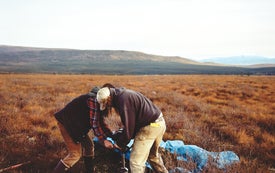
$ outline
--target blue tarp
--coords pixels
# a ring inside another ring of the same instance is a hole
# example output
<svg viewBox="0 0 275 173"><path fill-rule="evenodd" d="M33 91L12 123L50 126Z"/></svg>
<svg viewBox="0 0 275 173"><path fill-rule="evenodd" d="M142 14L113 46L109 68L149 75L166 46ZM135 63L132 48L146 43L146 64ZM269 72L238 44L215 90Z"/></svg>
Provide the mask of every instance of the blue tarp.
<svg viewBox="0 0 275 173"><path fill-rule="evenodd" d="M211 165L215 165L217 168L221 169L225 169L226 167L231 165L240 161L238 156L233 152L232 151L214 152L210 152L199 147L195 145L185 145L183 141L177 140L167 140L166 142L162 141L161 145L159 146L170 152L177 155L177 159L179 160L189 162L187 161L192 161L196 163L196 168L193 170L187 170L184 168L178 167L174 169L169 171L169 173L181 172L184 173L197 173L202 171L209 161L211 162ZM125 157L128 161L130 159L130 155L131 149L125 153ZM134 140L131 140L127 146L130 148L133 144ZM151 168L150 164L146 161L146 167ZM114 142L110 137L109 140L113 142ZM116 152L120 152L119 150L115 150ZM95 142L98 140L94 140Z"/></svg>
<svg viewBox="0 0 275 173"><path fill-rule="evenodd" d="M216 166L217 168L221 169L225 169L226 167L231 165L237 162L239 162L239 158L235 153L231 151L215 152L210 152L199 147L195 145L184 145L183 141L177 140L173 141L167 140L169 141L163 142L161 143L160 147L161 147L168 151L177 155L177 160L187 161L187 162L191 160L191 161L195 162L197 167L193 170L189 171L190 172L201 172L208 162L211 161L211 164ZM176 168L173 170L169 171L170 173L177 172L188 172L186 169L182 168Z"/></svg>

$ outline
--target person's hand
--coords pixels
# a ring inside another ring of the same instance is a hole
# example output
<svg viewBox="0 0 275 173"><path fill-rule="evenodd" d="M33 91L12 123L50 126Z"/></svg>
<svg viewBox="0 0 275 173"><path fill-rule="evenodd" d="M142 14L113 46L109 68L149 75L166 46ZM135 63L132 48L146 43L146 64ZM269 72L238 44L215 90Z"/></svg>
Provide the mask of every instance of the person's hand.
<svg viewBox="0 0 275 173"><path fill-rule="evenodd" d="M104 140L103 143L103 145L105 148L112 149L114 148L114 144L110 141L108 140Z"/></svg>
<svg viewBox="0 0 275 173"><path fill-rule="evenodd" d="M116 144L114 144L114 148L119 150L123 153L124 153L130 149L128 146L122 147L121 147Z"/></svg>
<svg viewBox="0 0 275 173"><path fill-rule="evenodd" d="M123 150L116 144L112 145L114 146L114 148L121 150Z"/></svg>

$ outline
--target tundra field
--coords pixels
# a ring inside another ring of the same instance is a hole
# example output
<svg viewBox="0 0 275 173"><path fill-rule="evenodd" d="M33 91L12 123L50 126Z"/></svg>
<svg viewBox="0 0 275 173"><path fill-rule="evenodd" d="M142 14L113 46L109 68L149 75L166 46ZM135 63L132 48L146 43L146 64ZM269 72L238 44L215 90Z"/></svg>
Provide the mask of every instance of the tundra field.
<svg viewBox="0 0 275 173"><path fill-rule="evenodd" d="M47 75L1 74L0 79L0 132L0 170L18 163L29 161L31 163L9 171L16 173L39 173L50 172L61 158L66 155L66 148L53 115L57 111L62 108L75 97L86 93L94 86L100 86L106 83L111 83L117 87L121 86L141 92L161 108L167 123L167 129L163 140L183 140L185 144L196 145L209 151L222 151L227 150L234 151L240 158L240 162L227 168L227 172L272 172L275 166L275 76L233 76L211 75L160 75L144 76L140 75L134 76L98 75ZM111 152L99 148L96 152L96 172L117 172L119 161ZM161 150L165 164L168 169L178 166L191 170L195 163L186 163L182 161L176 161L176 156ZM120 126L119 117L112 114L106 121L110 124L111 128L114 129ZM202 172L225 172L214 167L209 164ZM83 162L81 159L71 171L75 172L82 172Z"/></svg>

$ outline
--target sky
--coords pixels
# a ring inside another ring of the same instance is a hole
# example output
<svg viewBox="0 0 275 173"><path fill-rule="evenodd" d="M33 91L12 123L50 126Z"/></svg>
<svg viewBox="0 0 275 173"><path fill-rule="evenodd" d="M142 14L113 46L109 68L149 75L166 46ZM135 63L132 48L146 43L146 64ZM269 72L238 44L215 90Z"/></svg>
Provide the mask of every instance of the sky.
<svg viewBox="0 0 275 173"><path fill-rule="evenodd" d="M7 45L37 47L58 48L67 48L91 50L121 50L138 51L151 54L170 56L179 56L195 60L205 59L206 58L247 55L260 56L275 58L275 0L18 0L0 0L0 45Z"/></svg>

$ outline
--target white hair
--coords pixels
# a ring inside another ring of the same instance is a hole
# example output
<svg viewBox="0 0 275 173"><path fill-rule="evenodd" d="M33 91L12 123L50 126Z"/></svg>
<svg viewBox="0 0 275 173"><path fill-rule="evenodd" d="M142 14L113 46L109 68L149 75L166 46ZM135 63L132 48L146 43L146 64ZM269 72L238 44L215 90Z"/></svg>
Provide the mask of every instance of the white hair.
<svg viewBox="0 0 275 173"><path fill-rule="evenodd" d="M97 93L97 100L99 101L107 99L110 95L110 91L108 87L103 87L105 88L101 88Z"/></svg>

